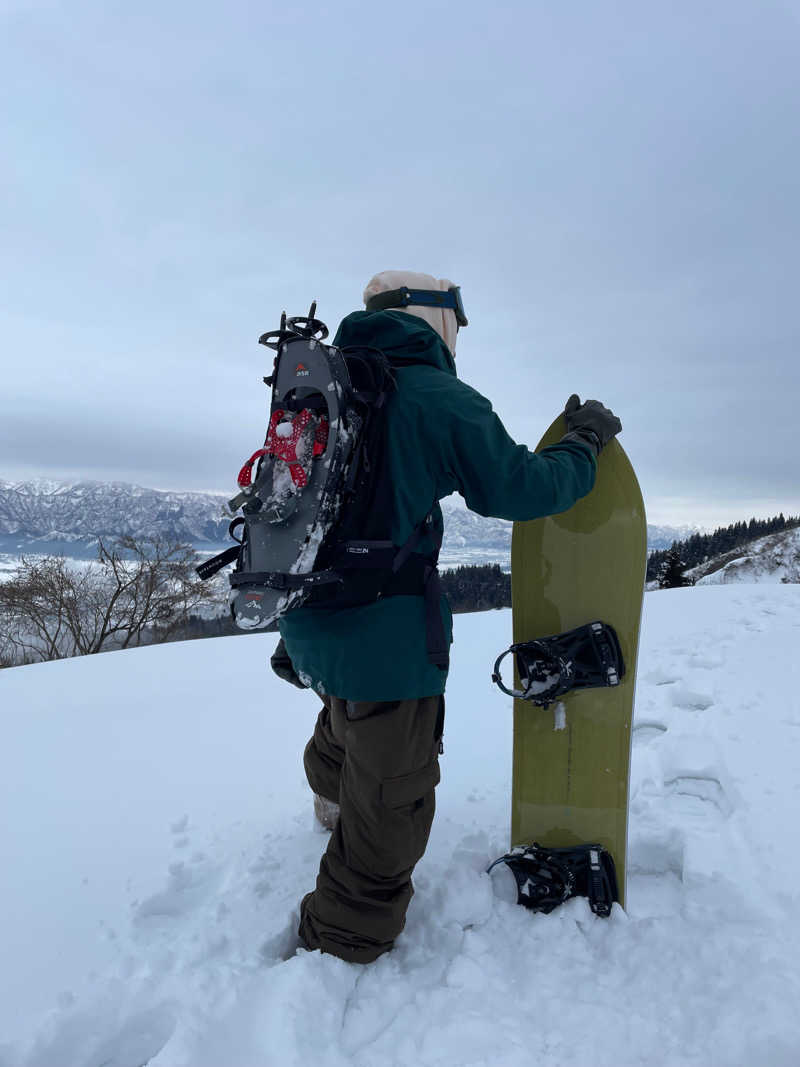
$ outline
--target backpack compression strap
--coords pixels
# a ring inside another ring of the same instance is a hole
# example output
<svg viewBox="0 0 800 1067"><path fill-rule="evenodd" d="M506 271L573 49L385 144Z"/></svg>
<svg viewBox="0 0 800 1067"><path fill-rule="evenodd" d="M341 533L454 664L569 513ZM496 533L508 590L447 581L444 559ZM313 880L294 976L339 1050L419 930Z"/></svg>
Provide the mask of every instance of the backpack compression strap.
<svg viewBox="0 0 800 1067"><path fill-rule="evenodd" d="M442 536L433 530L433 515L432 510L414 529L404 544L398 549L389 541L350 540L341 543L332 566L333 571L367 568L382 568L391 572L389 595L418 594L420 575L423 587L426 621L426 649L429 662L443 670L449 668L449 647L441 615L441 585L437 565ZM434 548L430 556L424 556L414 551L426 531L434 538ZM409 583L404 583L401 571L405 566Z"/></svg>
<svg viewBox="0 0 800 1067"><path fill-rule="evenodd" d="M418 595L420 578L422 582L426 617L426 649L429 662L445 671L449 666L449 646L441 615L441 584L436 564L441 544L441 536L432 532L433 516L430 511L425 519L416 527L400 550L390 541L349 540L341 543L331 567L324 571L294 574L277 572L236 571L230 577L231 587L259 585L283 591L303 589L307 590L344 581L342 572L364 568L385 570L398 579L386 595ZM203 578L209 577L238 556L239 549L237 545L197 568ZM434 539L434 549L430 556L424 556L414 551L425 531L430 531ZM405 577L400 570L408 564Z"/></svg>
<svg viewBox="0 0 800 1067"><path fill-rule="evenodd" d="M238 559L242 545L242 541L236 537L235 530L240 526L244 526L244 520L241 516L231 522L228 529L229 535L235 540L236 544L195 567L196 574L204 581L212 577L224 567Z"/></svg>
<svg viewBox="0 0 800 1067"><path fill-rule="evenodd" d="M426 560L423 572L423 582L426 618L426 639L428 660L434 665L444 670L449 669L449 648L441 616L441 583L437 565L442 536L433 532L433 512L431 511L415 529L395 558L392 569L395 574L411 555L424 532L428 530L434 538L434 549L430 558Z"/></svg>

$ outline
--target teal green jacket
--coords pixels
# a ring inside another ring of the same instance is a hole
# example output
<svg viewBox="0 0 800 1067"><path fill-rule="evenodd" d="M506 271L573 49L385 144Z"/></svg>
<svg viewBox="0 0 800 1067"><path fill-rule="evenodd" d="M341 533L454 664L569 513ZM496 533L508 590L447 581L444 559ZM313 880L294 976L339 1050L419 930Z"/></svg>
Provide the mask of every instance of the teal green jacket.
<svg viewBox="0 0 800 1067"><path fill-rule="evenodd" d="M435 529L441 532L444 524L438 501L458 491L470 509L482 515L512 520L528 520L565 511L592 489L597 469L591 448L577 443L556 444L537 454L511 440L488 400L457 377L454 358L433 328L420 318L395 311L354 312L343 320L333 342L337 345L370 345L381 349L396 368L397 389L387 405L387 477L392 481L394 501L393 542L400 547L433 507ZM423 596L391 596L357 608L333 609L318 605L298 607L280 620L280 631L296 672L319 692L354 701L384 701L417 698L444 693L447 673L427 661L424 603ZM443 596L442 611L447 636L452 642L452 615ZM417 551L429 551L433 546L422 541Z"/></svg>

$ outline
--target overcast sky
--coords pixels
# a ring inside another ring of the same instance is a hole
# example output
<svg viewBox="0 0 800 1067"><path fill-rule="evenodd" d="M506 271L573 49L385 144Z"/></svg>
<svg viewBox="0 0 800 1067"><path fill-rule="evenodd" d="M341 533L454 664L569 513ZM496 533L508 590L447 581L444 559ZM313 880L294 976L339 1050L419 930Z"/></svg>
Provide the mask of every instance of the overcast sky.
<svg viewBox="0 0 800 1067"><path fill-rule="evenodd" d="M461 285L470 324L459 336L458 373L491 399L513 437L533 446L572 390L607 402L623 420L622 442L638 470L651 522L718 524L754 514L800 513L798 443L800 323L800 5L770 0L693 2L418 2L396 4L251 2L46 3L0 0L0 330L3 370L0 398L0 478L83 476L167 488L230 490L241 463L263 440L270 353L255 342L284 309L300 315L314 297L329 326L359 306L363 284L379 269L406 268L451 278Z"/></svg>

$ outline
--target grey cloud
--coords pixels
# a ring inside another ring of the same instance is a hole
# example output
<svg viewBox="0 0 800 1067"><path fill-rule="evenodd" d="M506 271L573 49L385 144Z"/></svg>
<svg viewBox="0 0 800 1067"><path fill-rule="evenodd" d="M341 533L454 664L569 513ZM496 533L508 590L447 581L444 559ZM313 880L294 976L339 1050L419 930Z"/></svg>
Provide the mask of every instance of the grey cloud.
<svg viewBox="0 0 800 1067"><path fill-rule="evenodd" d="M573 388L617 406L654 515L682 501L756 499L800 496L795 462L800 322L795 291L800 240L800 149L795 134L800 82L797 22L786 7L717 0L705 5L504 5L462 4L456 19L449 7L411 4L402 15L348 2L281 10L234 0L222 19L213 4L65 9L23 6L3 16L3 69L16 109L4 132L13 164L3 172L1 271L3 392L0 396L0 472L74 473L188 487L225 488L263 429L265 401L258 382L269 356L254 343L285 306L297 314L315 296L329 325L357 306L364 281L377 270L405 266L461 282L472 324L458 341L462 376L491 397L514 435L532 445Z"/></svg>

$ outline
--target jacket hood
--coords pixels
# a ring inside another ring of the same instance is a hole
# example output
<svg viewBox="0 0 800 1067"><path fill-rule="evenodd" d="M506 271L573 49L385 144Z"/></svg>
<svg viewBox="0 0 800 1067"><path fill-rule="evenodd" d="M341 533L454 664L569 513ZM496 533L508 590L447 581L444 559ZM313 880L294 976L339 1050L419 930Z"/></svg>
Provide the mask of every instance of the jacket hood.
<svg viewBox="0 0 800 1067"><path fill-rule="evenodd" d="M356 311L345 317L339 326L333 342L338 348L351 345L372 346L381 350L393 365L402 366L405 361L428 364L456 376L455 358L434 327L418 316L405 314L400 311Z"/></svg>

